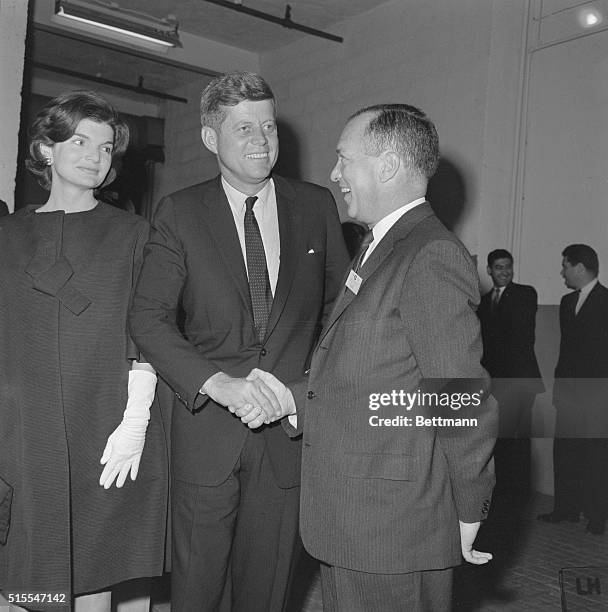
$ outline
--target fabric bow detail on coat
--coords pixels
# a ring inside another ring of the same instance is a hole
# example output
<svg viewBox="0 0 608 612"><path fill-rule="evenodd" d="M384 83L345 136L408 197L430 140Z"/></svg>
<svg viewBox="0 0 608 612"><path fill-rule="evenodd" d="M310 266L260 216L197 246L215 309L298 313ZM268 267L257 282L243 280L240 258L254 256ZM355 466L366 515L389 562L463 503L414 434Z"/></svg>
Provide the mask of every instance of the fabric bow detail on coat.
<svg viewBox="0 0 608 612"><path fill-rule="evenodd" d="M78 316L90 306L91 301L72 285L70 281L74 273L72 266L63 253L49 265L49 261L53 255L50 251L53 246L41 244L27 267L26 271L34 280L33 287L38 291L57 298L63 306Z"/></svg>

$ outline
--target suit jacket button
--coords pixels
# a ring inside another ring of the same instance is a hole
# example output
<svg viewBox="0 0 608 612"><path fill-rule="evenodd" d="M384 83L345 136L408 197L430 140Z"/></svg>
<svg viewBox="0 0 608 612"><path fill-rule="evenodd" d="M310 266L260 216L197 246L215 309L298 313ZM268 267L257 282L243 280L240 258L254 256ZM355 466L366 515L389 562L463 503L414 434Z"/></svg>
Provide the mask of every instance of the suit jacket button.
<svg viewBox="0 0 608 612"><path fill-rule="evenodd" d="M312 391L308 391L307 396L308 399L311 400L315 398L315 393Z"/></svg>
<svg viewBox="0 0 608 612"><path fill-rule="evenodd" d="M263 357L267 355L267 350L264 348L262 348L260 352L261 356Z"/></svg>

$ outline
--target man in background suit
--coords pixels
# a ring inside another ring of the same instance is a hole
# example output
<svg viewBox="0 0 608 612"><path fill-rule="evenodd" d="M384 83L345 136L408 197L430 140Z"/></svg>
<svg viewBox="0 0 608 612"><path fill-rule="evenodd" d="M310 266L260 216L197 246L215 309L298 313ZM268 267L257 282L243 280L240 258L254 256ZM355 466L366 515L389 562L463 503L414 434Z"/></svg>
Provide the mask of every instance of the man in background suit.
<svg viewBox="0 0 608 612"><path fill-rule="evenodd" d="M487 259L487 272L493 283L492 289L482 297L477 313L481 323L483 346L482 364L492 377L492 392L499 404L499 438L495 450L496 474L497 479L496 492L501 491L511 497L525 497L529 493L531 462L531 412L536 394L542 393L544 389L534 349L537 305L537 294L534 287L513 283L513 258L510 252L504 249L498 249L489 253Z"/></svg>
<svg viewBox="0 0 608 612"><path fill-rule="evenodd" d="M172 410L172 504L173 508L172 611L179 612L229 610L247 612L282 611L298 541L297 527L301 444L286 437L278 422L252 433L225 408L249 406L257 411L279 409L273 392L261 382L243 379L255 367L265 368L287 382L302 377L325 312L336 296L348 260L334 200L327 189L270 175L278 154L275 101L268 84L256 74L241 72L216 77L204 90L201 100L202 141L217 157L221 176L165 197L158 207L134 299L130 321L133 338L182 403ZM174 321L180 300L185 316L183 337Z"/></svg>
<svg viewBox="0 0 608 612"><path fill-rule="evenodd" d="M0 217L3 216L8 215L9 213L8 207L6 203L2 200L0 200Z"/></svg>
<svg viewBox="0 0 608 612"><path fill-rule="evenodd" d="M552 512L539 515L538 519L553 523L566 520L578 523L581 510L588 518L587 532L596 535L604 534L608 509L608 289L598 282L599 260L594 249L584 244L574 244L564 248L561 274L567 287L574 291L563 296L560 305L560 323L561 337L559 359L556 367L553 400L557 412L554 445L554 508Z"/></svg>
<svg viewBox="0 0 608 612"><path fill-rule="evenodd" d="M496 403L483 397L489 379L480 364L482 346L475 308L479 301L478 277L470 255L460 241L439 222L425 198L427 183L438 163L438 141L434 125L419 109L401 104L368 107L350 117L337 145L338 159L330 177L339 184L351 217L371 228L351 271L313 354L308 378L286 389L262 371L253 372L273 387L287 413L298 413L292 436L303 430L302 486L300 527L304 546L321 564L324 611L450 610L452 569L463 557L473 563L486 563L492 556L472 549L481 521L488 513L494 479L491 456L495 438ZM443 418L476 417L476 425L449 426ZM449 407L433 405L433 393L451 398ZM418 400L417 392L428 392L430 405ZM251 427L257 424L241 411L236 411ZM414 405L407 409L407 393L412 393ZM467 395L471 402L453 404Z"/></svg>

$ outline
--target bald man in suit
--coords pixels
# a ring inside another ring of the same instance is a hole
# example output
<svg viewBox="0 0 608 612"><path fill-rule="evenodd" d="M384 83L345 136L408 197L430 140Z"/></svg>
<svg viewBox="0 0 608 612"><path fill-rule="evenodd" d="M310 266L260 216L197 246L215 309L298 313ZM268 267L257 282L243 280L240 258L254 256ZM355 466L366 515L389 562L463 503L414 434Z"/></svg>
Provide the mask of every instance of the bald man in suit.
<svg viewBox="0 0 608 612"><path fill-rule="evenodd" d="M293 437L303 432L302 485L300 528L306 550L321 561L324 611L448 610L451 606L452 567L464 559L480 565L492 557L472 547L482 520L487 516L494 482L492 460L496 423L495 401L485 398L489 378L480 364L482 349L479 323L474 310L479 302L477 273L471 257L460 241L439 222L425 198L427 183L438 163L438 142L434 125L423 112L405 104L368 106L351 117L340 136L332 179L340 185L350 216L370 228L314 352L308 377L286 389L267 372L252 372L274 389L291 423L284 426ZM450 398L448 407L425 403L417 393ZM261 421L254 412L236 411L252 428Z"/></svg>

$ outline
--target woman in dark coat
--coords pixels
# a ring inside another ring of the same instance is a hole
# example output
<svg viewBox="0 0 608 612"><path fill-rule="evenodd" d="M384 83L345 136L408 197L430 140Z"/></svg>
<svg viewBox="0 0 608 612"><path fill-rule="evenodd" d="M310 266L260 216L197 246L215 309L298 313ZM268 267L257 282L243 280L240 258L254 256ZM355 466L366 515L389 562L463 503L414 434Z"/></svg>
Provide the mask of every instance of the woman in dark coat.
<svg viewBox="0 0 608 612"><path fill-rule="evenodd" d="M139 354L127 335L126 316L149 227L143 219L95 200L95 189L115 175L114 164L128 146L128 127L105 100L92 92L70 92L51 101L32 123L29 168L50 192L48 201L38 209L27 207L0 219L0 510L0 590L16 604L32 610L65 609L109 610L109 587L124 580L162 574L167 504L167 454L162 424L154 398L156 377L150 365L139 362ZM39 595L31 601L14 597L23 591ZM55 594L50 603L41 594Z"/></svg>

